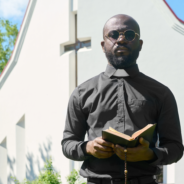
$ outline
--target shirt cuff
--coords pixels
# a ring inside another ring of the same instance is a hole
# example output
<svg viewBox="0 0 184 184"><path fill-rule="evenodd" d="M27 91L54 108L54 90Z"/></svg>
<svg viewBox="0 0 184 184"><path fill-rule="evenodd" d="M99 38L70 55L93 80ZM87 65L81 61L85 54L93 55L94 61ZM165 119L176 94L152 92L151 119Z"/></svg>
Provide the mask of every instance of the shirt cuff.
<svg viewBox="0 0 184 184"><path fill-rule="evenodd" d="M154 160L152 160L148 161L149 165L153 166L162 165L163 165L161 162L162 158L163 160L163 155L162 150L159 150L163 148L151 148L154 153L156 157Z"/></svg>
<svg viewBox="0 0 184 184"><path fill-rule="evenodd" d="M85 159L89 158L91 155L87 154L86 149L86 144L89 142L87 141L83 142L80 146L81 149L79 149L79 155Z"/></svg>

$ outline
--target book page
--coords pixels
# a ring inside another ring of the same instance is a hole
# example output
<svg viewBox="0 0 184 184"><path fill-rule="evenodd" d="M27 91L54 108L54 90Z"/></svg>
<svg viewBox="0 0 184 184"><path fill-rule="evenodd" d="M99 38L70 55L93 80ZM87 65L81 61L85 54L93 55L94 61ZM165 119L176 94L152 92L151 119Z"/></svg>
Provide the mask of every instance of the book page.
<svg viewBox="0 0 184 184"><path fill-rule="evenodd" d="M109 128L108 130L105 130L111 133L121 137L125 139L130 140L133 138L129 136L120 132L119 132L116 130L110 127Z"/></svg>
<svg viewBox="0 0 184 184"><path fill-rule="evenodd" d="M109 131L110 130L117 133L122 133L116 130L111 127L109 127Z"/></svg>
<svg viewBox="0 0 184 184"><path fill-rule="evenodd" d="M134 137L134 139L140 135L142 133L148 129L153 126L153 124L149 124L143 128L142 129L135 132L132 136L133 139Z"/></svg>

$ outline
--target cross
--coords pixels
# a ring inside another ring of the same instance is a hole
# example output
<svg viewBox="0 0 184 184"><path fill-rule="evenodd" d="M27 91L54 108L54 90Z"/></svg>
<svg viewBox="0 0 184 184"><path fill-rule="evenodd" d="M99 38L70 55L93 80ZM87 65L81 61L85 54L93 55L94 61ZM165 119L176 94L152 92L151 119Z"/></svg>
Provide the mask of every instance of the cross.
<svg viewBox="0 0 184 184"><path fill-rule="evenodd" d="M70 23L74 26L70 28L74 31L75 31L73 35L70 35L70 40L71 42L73 36L75 38L74 41L74 42L75 43L71 44L64 43L60 45L60 55L64 55L66 53L70 51L75 51L74 54L75 52L74 61L73 59L69 61L70 63L69 65L73 67L69 67L69 79L71 76L71 79L69 85L69 93L72 94L70 93L74 90L78 83L77 78L78 74L77 73L77 53L79 49L83 48L87 48L91 47L91 40L88 38L82 40L84 41L80 41L77 37L77 11L73 11L72 9L72 13L69 15L71 16L70 19L71 22ZM80 162L76 163L74 161L70 161L70 173L75 167L75 169L79 169L81 165L81 163ZM76 28L73 28L74 27Z"/></svg>
<svg viewBox="0 0 184 184"><path fill-rule="evenodd" d="M82 48L83 48L87 47L85 48L91 47L91 40L81 41L80 42L77 38L77 14L75 14L75 42L74 44L66 45L64 47L64 53L68 52L69 51L75 50L75 54L76 52L75 56L76 68L77 66L77 51ZM76 86L77 84L77 71L76 73Z"/></svg>
<svg viewBox="0 0 184 184"><path fill-rule="evenodd" d="M74 44L66 45L64 47L64 52L71 51L71 50L75 50L76 52L76 54L78 50L85 47L90 47L91 45L91 40L87 40L82 42L77 39L77 13L75 16L75 43Z"/></svg>

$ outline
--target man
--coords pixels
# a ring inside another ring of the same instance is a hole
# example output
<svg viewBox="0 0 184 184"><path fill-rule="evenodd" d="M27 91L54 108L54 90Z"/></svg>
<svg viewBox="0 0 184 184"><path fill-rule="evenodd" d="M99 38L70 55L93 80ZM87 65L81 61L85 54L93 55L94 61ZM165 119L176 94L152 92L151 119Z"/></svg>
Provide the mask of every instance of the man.
<svg viewBox="0 0 184 184"><path fill-rule="evenodd" d="M142 138L139 139L139 145L134 148L127 148L127 157L128 179L127 184L152 184L156 183L152 177L160 172L158 165L167 165L178 161L183 156L183 149L180 125L176 103L174 97L169 89L164 85L145 75L139 71L136 61L142 48L143 42L140 38L140 31L138 23L130 16L121 14L112 17L106 23L103 30L103 36L104 40L100 43L108 61L106 71L78 86L70 97L62 146L64 155L70 159L78 161L84 161L80 171L81 176L88 178L88 184L97 183L109 184L124 183L124 172L125 148L103 140L101 136L102 130L109 128L109 126L123 133L130 135L149 124L157 124L153 139L150 143ZM159 147L155 147L157 140L157 135L159 138ZM83 141L87 131L88 137L88 141Z"/></svg>

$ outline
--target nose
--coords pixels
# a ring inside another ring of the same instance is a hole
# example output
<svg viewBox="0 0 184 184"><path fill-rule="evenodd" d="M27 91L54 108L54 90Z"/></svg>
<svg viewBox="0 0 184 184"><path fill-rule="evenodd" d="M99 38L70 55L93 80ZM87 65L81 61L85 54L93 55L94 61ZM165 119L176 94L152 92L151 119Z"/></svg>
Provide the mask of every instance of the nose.
<svg viewBox="0 0 184 184"><path fill-rule="evenodd" d="M127 41L125 38L125 36L121 34L117 40L117 43L122 44L122 43L126 43Z"/></svg>

